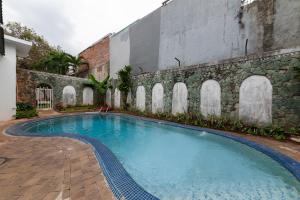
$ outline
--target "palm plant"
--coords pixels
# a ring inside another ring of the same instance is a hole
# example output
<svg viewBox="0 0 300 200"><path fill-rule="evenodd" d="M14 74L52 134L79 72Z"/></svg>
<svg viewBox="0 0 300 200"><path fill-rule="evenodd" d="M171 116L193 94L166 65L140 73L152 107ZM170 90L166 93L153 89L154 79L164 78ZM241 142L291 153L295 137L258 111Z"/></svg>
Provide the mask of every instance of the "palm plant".
<svg viewBox="0 0 300 200"><path fill-rule="evenodd" d="M129 106L127 103L127 98L128 94L130 91L132 87L132 78L131 76L132 68L129 64L128 66L126 66L121 70L118 72L119 82L118 89L125 95L122 95L122 100L124 109L127 110Z"/></svg>
<svg viewBox="0 0 300 200"><path fill-rule="evenodd" d="M35 69L52 73L55 73L65 75L68 71L69 65L69 61L68 54L64 53L66 52L56 51L52 51L54 52L50 52L46 57L41 60L36 64L35 65Z"/></svg>
<svg viewBox="0 0 300 200"><path fill-rule="evenodd" d="M89 77L88 77L91 83L95 88L101 97L105 96L107 90L109 86L109 76L107 76L107 78L105 80L101 81L95 80L97 79L93 76L95 75L90 74ZM103 103L103 97L101 103Z"/></svg>
<svg viewBox="0 0 300 200"><path fill-rule="evenodd" d="M85 65L83 64L88 64L83 58L78 56L78 57L67 54L69 55L67 55L68 57L69 66L73 68L74 72L77 72L80 66Z"/></svg>

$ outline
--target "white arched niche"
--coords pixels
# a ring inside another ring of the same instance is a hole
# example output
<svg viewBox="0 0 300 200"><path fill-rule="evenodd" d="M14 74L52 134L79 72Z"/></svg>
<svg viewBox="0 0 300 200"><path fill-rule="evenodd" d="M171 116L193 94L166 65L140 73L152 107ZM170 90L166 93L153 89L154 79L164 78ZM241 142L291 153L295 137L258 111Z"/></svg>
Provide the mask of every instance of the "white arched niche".
<svg viewBox="0 0 300 200"><path fill-rule="evenodd" d="M106 92L106 100L105 101L107 106L112 107L111 96L111 89L108 89Z"/></svg>
<svg viewBox="0 0 300 200"><path fill-rule="evenodd" d="M269 79L263 76L254 75L250 77L243 81L240 88L239 111L239 115L240 119L250 123L265 124L272 124L272 94L273 90L272 85Z"/></svg>
<svg viewBox="0 0 300 200"><path fill-rule="evenodd" d="M161 83L156 83L153 88L152 91L152 113L163 113L164 111L164 89Z"/></svg>
<svg viewBox="0 0 300 200"><path fill-rule="evenodd" d="M175 115L185 113L187 113L188 109L188 92L187 88L185 84L181 82L175 84L173 90L172 107L172 114Z"/></svg>
<svg viewBox="0 0 300 200"><path fill-rule="evenodd" d="M121 93L119 89L117 88L116 87L114 94L114 107L116 108L120 108L121 104Z"/></svg>
<svg viewBox="0 0 300 200"><path fill-rule="evenodd" d="M145 111L145 97L146 99L145 95L146 95L144 86L140 86L137 88L136 95L136 108L141 111Z"/></svg>
<svg viewBox="0 0 300 200"><path fill-rule="evenodd" d="M127 104L131 106L132 102L132 94L131 89L128 93L126 103L127 101Z"/></svg>
<svg viewBox="0 0 300 200"><path fill-rule="evenodd" d="M221 88L218 82L214 80L206 80L202 85L200 93L201 99L201 104L200 106L201 110L201 114L206 117L211 116L221 116Z"/></svg>
<svg viewBox="0 0 300 200"><path fill-rule="evenodd" d="M72 86L66 86L65 88L64 86L63 92L63 96L62 101L63 99L63 105L66 106L72 106L76 105L76 92L74 87Z"/></svg>
<svg viewBox="0 0 300 200"><path fill-rule="evenodd" d="M92 88L90 87L85 87L83 90L83 105L93 105L94 103L94 92Z"/></svg>

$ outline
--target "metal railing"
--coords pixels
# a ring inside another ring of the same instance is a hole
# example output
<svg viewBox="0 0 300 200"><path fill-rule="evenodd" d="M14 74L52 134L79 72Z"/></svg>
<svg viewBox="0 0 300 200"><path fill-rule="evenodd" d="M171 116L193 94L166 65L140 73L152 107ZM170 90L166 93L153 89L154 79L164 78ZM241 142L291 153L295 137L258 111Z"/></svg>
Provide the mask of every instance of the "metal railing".
<svg viewBox="0 0 300 200"><path fill-rule="evenodd" d="M43 88L36 88L36 95L37 109L42 110L49 110L53 108L53 89Z"/></svg>

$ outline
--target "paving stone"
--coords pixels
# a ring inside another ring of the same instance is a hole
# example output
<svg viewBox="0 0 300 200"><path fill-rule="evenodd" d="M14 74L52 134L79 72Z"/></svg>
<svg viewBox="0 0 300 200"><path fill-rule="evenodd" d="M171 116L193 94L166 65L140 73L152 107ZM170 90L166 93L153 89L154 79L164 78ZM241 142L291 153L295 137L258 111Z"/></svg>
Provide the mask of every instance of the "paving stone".
<svg viewBox="0 0 300 200"><path fill-rule="evenodd" d="M5 123L0 123L0 157L4 157L8 158L7 162L0 166L0 200L53 200L57 198L66 199L70 198L73 200L87 199L96 200L105 200L114 199L111 191L104 181L103 185L96 184L96 179L92 179L91 176L100 176L104 180L105 178L102 174L98 163L92 149L89 145L81 143L75 140L60 138L37 138L15 137L10 137L2 135L2 131L10 124L15 122L9 122Z"/></svg>

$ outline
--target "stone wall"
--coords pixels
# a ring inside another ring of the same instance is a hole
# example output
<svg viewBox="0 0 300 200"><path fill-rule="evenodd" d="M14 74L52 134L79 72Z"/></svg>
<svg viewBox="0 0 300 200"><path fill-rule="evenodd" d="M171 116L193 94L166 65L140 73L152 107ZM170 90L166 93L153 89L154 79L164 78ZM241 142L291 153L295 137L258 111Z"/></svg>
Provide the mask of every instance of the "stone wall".
<svg viewBox="0 0 300 200"><path fill-rule="evenodd" d="M85 50L78 55L84 59L84 60L88 62L88 72L84 73L83 77L86 78L88 74L93 74L96 78L98 80L103 80L108 76L109 72L109 62L110 58L109 54L110 34L109 34L95 43Z"/></svg>
<svg viewBox="0 0 300 200"><path fill-rule="evenodd" d="M36 104L36 97L35 90L39 85L44 84L49 85L53 90L53 104L55 105L58 103L63 102L63 93L64 89L68 89L67 86L70 86L74 88L76 93L76 100L75 104L79 105L83 104L83 89L89 86L89 81L86 79L67 76L60 75L34 71L22 69L17 69L17 102L23 102L30 103L34 105ZM93 96L96 98L96 95Z"/></svg>
<svg viewBox="0 0 300 200"><path fill-rule="evenodd" d="M213 98L217 105L219 103L218 96L221 95L221 115L237 119L240 117L244 119L247 112L249 116L245 119L252 120L258 119L259 122L277 124L287 126L299 126L300 122L300 83L299 79L300 61L300 51L286 53L278 52L266 53L261 56L251 56L223 61L218 64L206 64L174 69L159 71L155 73L150 73L134 77L134 86L132 90L132 94L133 106L135 107L137 102L136 97L138 86L144 86L146 95L146 110L152 112L152 107L153 87L158 83L162 84L164 93L163 100L164 112L172 113L172 108L173 88L176 83L184 83L188 90L188 112L201 113L201 105L207 105L215 107L208 102L201 102L201 89L204 83L209 80L213 80L215 86L211 88L218 88L219 84L221 94L204 95L204 98ZM257 84L263 83L252 88L253 84L250 83L250 88L247 80L250 76L252 79L257 80ZM219 108L216 108L211 111L207 110L202 114L207 114L207 112L215 112L216 116L220 114ZM244 101L245 97L240 97L240 90L249 98ZM240 112L240 101L242 101L244 111ZM271 119L267 119L270 111ZM211 91L209 88L204 91ZM250 105L247 101L253 102ZM245 87L241 87L244 82ZM263 77L263 79L257 78L258 77ZM114 96L112 91L112 98Z"/></svg>

